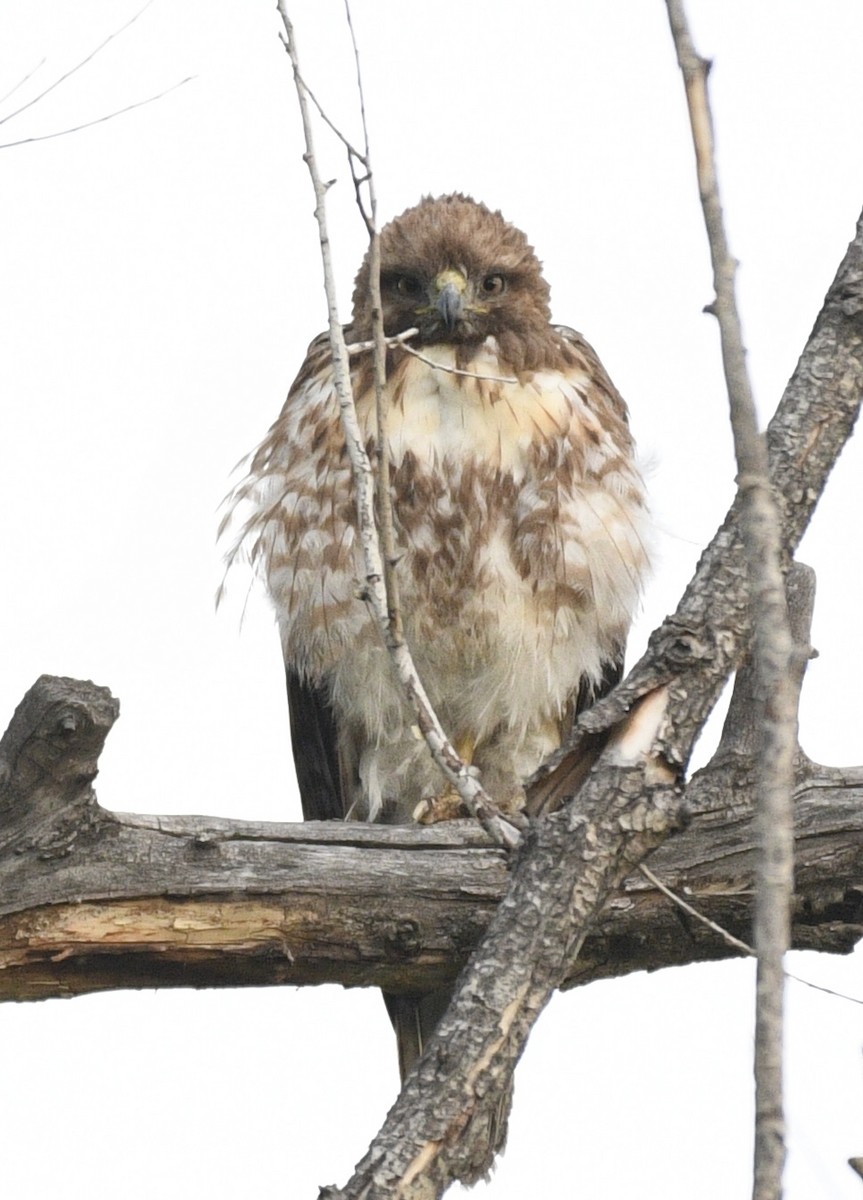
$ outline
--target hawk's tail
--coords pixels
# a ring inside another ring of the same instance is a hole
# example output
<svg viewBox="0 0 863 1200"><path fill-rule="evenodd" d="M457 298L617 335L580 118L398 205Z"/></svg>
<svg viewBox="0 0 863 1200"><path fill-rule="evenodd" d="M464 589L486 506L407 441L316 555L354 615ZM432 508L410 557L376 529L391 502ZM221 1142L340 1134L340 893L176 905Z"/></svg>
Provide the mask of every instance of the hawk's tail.
<svg viewBox="0 0 863 1200"><path fill-rule="evenodd" d="M382 993L396 1035L398 1050L400 1075L403 1083L411 1068L421 1055L430 1037L446 1010L452 997L452 989L440 989L436 991L421 993Z"/></svg>

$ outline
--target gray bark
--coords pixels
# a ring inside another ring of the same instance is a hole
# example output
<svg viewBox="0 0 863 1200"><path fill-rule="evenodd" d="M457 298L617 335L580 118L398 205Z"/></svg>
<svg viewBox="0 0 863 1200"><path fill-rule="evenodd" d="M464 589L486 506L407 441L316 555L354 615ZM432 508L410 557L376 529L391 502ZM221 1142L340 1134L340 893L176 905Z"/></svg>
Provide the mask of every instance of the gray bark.
<svg viewBox="0 0 863 1200"><path fill-rule="evenodd" d="M91 785L97 754L116 713L116 701L90 683L42 678L26 696L0 749L7 766L0 821L0 999L36 999L128 987L299 985L329 982L410 990L434 989L453 980L479 941L508 886L508 860L471 821L420 829L349 824L257 824L203 817L161 817L111 813L99 807ZM686 793L691 815L688 827L653 853L650 869L703 913L745 941L750 936L756 836L752 811L752 769L745 737L750 725L732 708L722 744L712 764L693 778ZM800 757L796 793L797 886L792 938L796 947L848 953L863 932L863 768L830 769ZM637 872L631 873L594 923L577 958L569 962L561 986L734 954L714 932L688 918Z"/></svg>

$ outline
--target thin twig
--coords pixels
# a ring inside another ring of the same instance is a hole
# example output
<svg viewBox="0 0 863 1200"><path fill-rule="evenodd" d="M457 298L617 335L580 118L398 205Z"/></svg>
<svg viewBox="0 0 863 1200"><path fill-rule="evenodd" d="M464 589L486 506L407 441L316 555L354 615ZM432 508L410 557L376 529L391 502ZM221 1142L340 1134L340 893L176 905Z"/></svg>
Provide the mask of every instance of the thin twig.
<svg viewBox="0 0 863 1200"><path fill-rule="evenodd" d="M340 140L350 156L363 162L363 155L343 133L329 116L314 92L300 73L299 82L321 118L335 136Z"/></svg>
<svg viewBox="0 0 863 1200"><path fill-rule="evenodd" d="M863 1006L863 999L858 998L813 982L786 971L785 977L811 989L819 991L831 996L842 999L855 1004Z"/></svg>
<svg viewBox="0 0 863 1200"><path fill-rule="evenodd" d="M372 612L381 629L402 686L416 713L418 727L423 734L436 763L467 807L499 845L513 847L520 841L521 817L502 814L485 791L476 776L460 758L444 732L419 678L406 642L395 640L388 617L388 601L384 579L384 564L377 532L375 513L374 479L353 400L349 360L337 307L325 202L327 188L317 168L307 96L301 77L293 27L287 12L286 0L278 0L277 7L285 28L284 43L292 65L306 144L305 160L312 180L316 200L315 215L318 225L323 266L334 382L356 489L359 531L365 566L365 593Z"/></svg>
<svg viewBox="0 0 863 1200"><path fill-rule="evenodd" d="M419 331L417 328L413 327L401 333L383 339L387 348L394 348L400 346L407 340L417 335ZM369 340L361 342L351 343L346 345L346 349L349 356L353 356L357 354L373 350L375 346L375 340Z"/></svg>
<svg viewBox="0 0 863 1200"><path fill-rule="evenodd" d="M401 348L431 368L455 375L484 381L518 385L518 380L514 377L497 376L465 370L437 362L408 344L408 340L418 334L419 330L413 327L401 333L384 339L384 345L388 348ZM346 348L349 356L375 349L375 340L361 342L348 344Z"/></svg>
<svg viewBox="0 0 863 1200"><path fill-rule="evenodd" d="M683 911L715 932L731 947L749 956L757 956L754 948L737 938L724 928L690 905L681 897L660 880L643 862L639 868L641 872L650 883L669 898Z"/></svg>
<svg viewBox="0 0 863 1200"><path fill-rule="evenodd" d="M88 55L67 71L37 95L15 110L0 119L1 125L17 116L41 100L57 87L86 65L112 41L119 36L135 23L152 4L154 0L147 0L143 7L136 13L123 25L110 34Z"/></svg>
<svg viewBox="0 0 863 1200"><path fill-rule="evenodd" d="M0 104L4 103L38 71L48 60L44 56L40 61L3 95L0 99Z"/></svg>
<svg viewBox="0 0 863 1200"><path fill-rule="evenodd" d="M0 150L56 138L100 124L138 108L145 106L161 99L185 84L197 78L197 76L189 76L178 82L161 92L84 123L47 134L34 136L7 143L0 143Z"/></svg>
<svg viewBox="0 0 863 1200"><path fill-rule="evenodd" d="M491 375L470 371L439 363L428 357L406 343L403 348L410 354L432 368L459 376L492 382L518 385L518 380L514 377L508 377Z"/></svg>
<svg viewBox="0 0 863 1200"><path fill-rule="evenodd" d="M754 941L758 956L755 1051L756 1113L753 1200L780 1200L785 1156L782 1076L783 1008L783 957L790 940L790 901L793 889L793 832L791 802L796 735L797 690L790 679L792 648L780 562L780 520L770 487L766 443L758 429L735 295L736 266L726 239L715 164L712 120L707 91L709 64L695 51L681 0L666 0L671 30L684 82L696 159L698 182L712 262L716 299L711 308L718 320L738 472L742 533L748 563L754 635L754 664L761 704L757 807L760 830L760 849L757 872Z"/></svg>
<svg viewBox="0 0 863 1200"><path fill-rule="evenodd" d="M643 862L639 867L640 872L660 891L668 897L676 905L690 916L715 932L732 948L739 950L744 954L751 957L757 957L757 952L753 947L737 938L727 930L691 905L659 879ZM863 999L858 998L815 983L785 970L785 977L810 988L855 1004L863 1005Z"/></svg>

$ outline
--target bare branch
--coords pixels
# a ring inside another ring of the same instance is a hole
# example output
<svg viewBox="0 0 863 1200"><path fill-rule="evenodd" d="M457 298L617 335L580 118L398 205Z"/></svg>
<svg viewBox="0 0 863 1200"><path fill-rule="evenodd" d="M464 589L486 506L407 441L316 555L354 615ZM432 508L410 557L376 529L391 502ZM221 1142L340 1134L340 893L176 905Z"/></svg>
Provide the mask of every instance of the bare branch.
<svg viewBox="0 0 863 1200"><path fill-rule="evenodd" d="M316 200L315 216L318 223L327 299L329 332L335 384L357 496L359 531L365 566L365 597L380 628L406 695L416 712L418 726L428 745L435 761L447 780L456 790L468 810L501 846L517 846L524 821L518 814L504 815L482 787L475 772L463 762L445 734L423 687L404 638L396 638L389 617L389 601L385 580L385 567L377 531L374 476L365 446L353 400L349 359L337 307L325 205L326 187L317 169L307 98L300 72L293 29L284 0L278 0L277 6L285 27L285 46L291 61L303 125L306 148L304 157L312 179Z"/></svg>
<svg viewBox="0 0 863 1200"><path fill-rule="evenodd" d="M47 60L44 56L40 61L15 84L0 98L0 105L8 99L21 87L44 65Z"/></svg>
<svg viewBox="0 0 863 1200"><path fill-rule="evenodd" d="M688 915L701 922L720 936L727 945L749 956L755 956L756 952L750 945L735 936L718 924L690 905L658 878L643 862L639 868L644 877Z"/></svg>
<svg viewBox="0 0 863 1200"><path fill-rule="evenodd" d="M317 111L319 116L343 145L347 152L349 159L356 159L363 162L363 155L343 133L330 117L301 73L298 74L299 83Z"/></svg>
<svg viewBox="0 0 863 1200"><path fill-rule="evenodd" d="M406 351L431 368L450 374L492 382L518 384L517 378L486 374L458 368L437 362L409 345L409 340L419 332L416 328L411 328L397 335L384 338L384 345L388 348L398 347ZM350 356L373 350L376 344L374 340L348 344L347 351Z"/></svg>
<svg viewBox="0 0 863 1200"><path fill-rule="evenodd" d="M122 26L114 31L88 55L67 71L37 95L27 102L0 119L0 126L19 115L38 102L90 62L112 41L119 36L135 23L152 4L154 0L147 0L143 7L136 13ZM9 143L13 145L20 143Z"/></svg>
<svg viewBox="0 0 863 1200"><path fill-rule="evenodd" d="M29 137L6 143L0 143L0 150L26 144L34 143L59 137L97 125L136 109L155 102L171 93L187 83L193 81L198 76L189 76L172 85L163 91L92 120L70 127L47 134Z"/></svg>
<svg viewBox="0 0 863 1200"><path fill-rule="evenodd" d="M404 344L402 348L425 364L435 369L459 376L508 384L518 384L518 380L514 377L498 376L475 372L435 362L434 360L418 351L408 344Z"/></svg>
<svg viewBox="0 0 863 1200"><path fill-rule="evenodd" d="M696 53L681 0L667 0L669 19L685 88L696 159L699 188L710 249L716 298L711 308L718 320L738 471L738 489L741 499L741 530L748 563L754 630L754 664L761 691L759 770L759 811L762 837L754 934L758 958L755 1047L756 1110L753 1200L780 1200L785 1156L782 1074L784 959L790 936L790 905L793 888L793 818L791 807L798 697L790 676L791 647L780 562L780 518L771 493L766 443L759 432L747 369L735 291L736 262L731 255L725 234L715 162L712 119L707 90L708 62Z"/></svg>
<svg viewBox="0 0 863 1200"><path fill-rule="evenodd" d="M402 345L409 339L415 336L419 332L417 328L413 327L394 336L385 338L385 346L388 348L394 348ZM365 352L374 350L375 344L374 339L365 341L347 344L346 349L349 356Z"/></svg>
<svg viewBox="0 0 863 1200"><path fill-rule="evenodd" d="M352 21L349 0L345 0L344 6L353 49L364 145L364 150L361 160L366 173L361 181L354 171L354 158L350 159L357 203L369 234L369 288L371 307L376 420L377 426L376 449L377 475L376 480L377 520L382 556L387 607L387 618L392 638L397 643L405 642L397 567L398 560L390 480L389 429L389 399L386 390L386 338L384 329L380 273L381 260L375 182L371 163L370 144L358 46ZM361 182L367 184L368 208L362 203Z"/></svg>
<svg viewBox="0 0 863 1200"><path fill-rule="evenodd" d="M451 986L508 887L508 858L473 821L445 822L430 828L335 822L276 824L191 816L157 816L107 812L97 803L92 786L102 746L117 715L117 703L107 690L82 681L42 677L23 698L0 744L0 1000L28 1000L128 987L251 986L332 982L413 991ZM863 932L863 768L837 770L801 763L795 797L798 885L793 933L795 947L848 953ZM712 922L741 935L750 925L756 838L751 817L751 784L729 779L723 762L698 776L697 812L685 831L659 849L651 862L656 874L691 899ZM563 985L574 986L639 970L728 957L729 950L708 926L679 919L660 891L635 872L624 879L617 901L595 921Z"/></svg>
<svg viewBox="0 0 863 1200"><path fill-rule="evenodd" d="M757 952L753 947L735 936L722 926L691 905L659 879L643 862L639 867L640 873L662 893L666 896L682 911L719 935L728 946L749 957L757 957ZM862 1006L863 1000L814 983L790 972L786 971L784 977L808 987Z"/></svg>

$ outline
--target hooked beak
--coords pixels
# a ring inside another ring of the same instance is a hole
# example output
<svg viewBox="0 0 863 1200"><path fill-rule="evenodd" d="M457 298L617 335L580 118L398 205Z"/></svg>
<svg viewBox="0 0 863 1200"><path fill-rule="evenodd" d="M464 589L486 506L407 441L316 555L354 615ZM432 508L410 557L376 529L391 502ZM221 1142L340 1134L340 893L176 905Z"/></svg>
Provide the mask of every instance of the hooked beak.
<svg viewBox="0 0 863 1200"><path fill-rule="evenodd" d="M464 313L464 293L468 282L460 271L448 270L439 274L434 283L434 306L439 313L444 325L450 334L455 330Z"/></svg>

